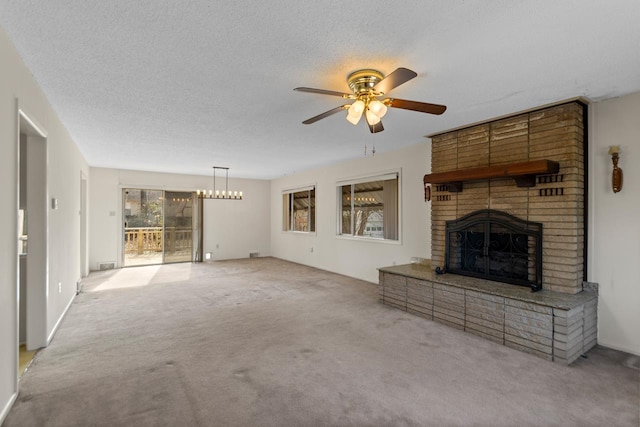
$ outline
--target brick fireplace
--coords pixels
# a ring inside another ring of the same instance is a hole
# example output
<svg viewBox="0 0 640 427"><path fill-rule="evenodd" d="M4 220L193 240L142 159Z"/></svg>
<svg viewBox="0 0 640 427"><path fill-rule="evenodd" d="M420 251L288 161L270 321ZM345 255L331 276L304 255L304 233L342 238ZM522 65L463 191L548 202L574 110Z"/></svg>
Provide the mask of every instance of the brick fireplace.
<svg viewBox="0 0 640 427"><path fill-rule="evenodd" d="M433 184L431 205L432 261L433 266L445 267L445 221L458 219L475 211L490 209L505 212L523 220L539 222L543 225L542 268L542 289L574 294L582 290L584 266L585 210L585 163L584 152L586 107L577 101L565 104L433 136L432 137L432 173L439 173L541 160L547 160L559 163L558 173L533 175L533 186L519 186L514 178L499 178L468 181L454 187L446 184Z"/></svg>
<svg viewBox="0 0 640 427"><path fill-rule="evenodd" d="M432 189L431 212L432 258L428 264L413 264L380 268L380 299L385 304L457 328L503 345L563 364L571 363L595 345L597 337L597 285L584 283L585 259L585 135L586 105L575 101L432 136L432 173L423 178Z"/></svg>

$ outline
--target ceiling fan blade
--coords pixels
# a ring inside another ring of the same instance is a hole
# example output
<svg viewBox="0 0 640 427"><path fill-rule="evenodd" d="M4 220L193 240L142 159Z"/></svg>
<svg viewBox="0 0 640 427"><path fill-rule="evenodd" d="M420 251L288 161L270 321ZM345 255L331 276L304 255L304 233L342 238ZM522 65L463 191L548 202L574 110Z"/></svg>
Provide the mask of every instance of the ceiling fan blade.
<svg viewBox="0 0 640 427"><path fill-rule="evenodd" d="M376 133L380 132L384 130L384 128L381 121L374 125L369 124L369 128L371 133Z"/></svg>
<svg viewBox="0 0 640 427"><path fill-rule="evenodd" d="M321 89L312 88L304 87L293 88L296 91L305 92L318 94L336 96L341 97L347 99L355 99L355 95L340 92Z"/></svg>
<svg viewBox="0 0 640 427"><path fill-rule="evenodd" d="M349 105L343 105L327 111L316 116L310 118L302 122L304 124L311 124L316 122L331 115L335 114L346 109L348 109Z"/></svg>
<svg viewBox="0 0 640 427"><path fill-rule="evenodd" d="M367 119L367 124L369 127L371 133L376 133L380 132L384 130L384 128L381 121L374 125L370 124Z"/></svg>
<svg viewBox="0 0 640 427"><path fill-rule="evenodd" d="M386 105L390 107L403 109L416 111L426 113L438 115L444 113L447 108L445 105L434 104L400 99L388 98L383 101Z"/></svg>
<svg viewBox="0 0 640 427"><path fill-rule="evenodd" d="M414 78L418 75L415 72L406 68L398 68L388 75L374 86L373 89L377 92L384 94Z"/></svg>

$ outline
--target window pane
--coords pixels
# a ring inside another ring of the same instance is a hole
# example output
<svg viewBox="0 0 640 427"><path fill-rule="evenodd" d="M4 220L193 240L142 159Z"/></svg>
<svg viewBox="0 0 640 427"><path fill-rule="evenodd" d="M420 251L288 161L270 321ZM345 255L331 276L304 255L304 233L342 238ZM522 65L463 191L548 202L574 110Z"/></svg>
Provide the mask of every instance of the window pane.
<svg viewBox="0 0 640 427"><path fill-rule="evenodd" d="M164 263L192 261L193 251L193 238L192 234L193 226L193 202L192 193L188 192L173 192L165 191L164 210Z"/></svg>
<svg viewBox="0 0 640 427"><path fill-rule="evenodd" d="M283 231L315 232L315 187L314 189L283 194Z"/></svg>
<svg viewBox="0 0 640 427"><path fill-rule="evenodd" d="M309 231L308 227L309 219L309 191L303 191L301 192L297 192L292 194L293 198L293 208L294 222L293 231Z"/></svg>
<svg viewBox="0 0 640 427"><path fill-rule="evenodd" d="M384 238L383 230L377 229L383 227L383 185L384 181L373 181L371 182L354 184L354 235L378 238Z"/></svg>
<svg viewBox="0 0 640 427"><path fill-rule="evenodd" d="M163 235L162 231L164 222L163 211L163 190L123 189L124 196L123 205L124 229L124 266L151 264L161 264L163 260Z"/></svg>
<svg viewBox="0 0 640 427"><path fill-rule="evenodd" d="M346 185L341 187L341 234L352 234L351 229L351 185Z"/></svg>
<svg viewBox="0 0 640 427"><path fill-rule="evenodd" d="M398 240L398 178L387 179L381 177L374 181L362 182L339 186L340 196L340 234L359 236L372 238L394 240Z"/></svg>

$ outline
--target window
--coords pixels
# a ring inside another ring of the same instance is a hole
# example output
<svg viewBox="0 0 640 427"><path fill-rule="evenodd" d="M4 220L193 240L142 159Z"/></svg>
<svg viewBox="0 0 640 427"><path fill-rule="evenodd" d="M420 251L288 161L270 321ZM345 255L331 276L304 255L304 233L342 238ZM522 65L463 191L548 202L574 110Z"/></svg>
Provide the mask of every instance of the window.
<svg viewBox="0 0 640 427"><path fill-rule="evenodd" d="M315 186L287 191L283 193L283 231L311 232L315 232Z"/></svg>
<svg viewBox="0 0 640 427"><path fill-rule="evenodd" d="M339 218L339 234L371 238L375 239L398 240L398 173L384 175L357 180L338 182Z"/></svg>

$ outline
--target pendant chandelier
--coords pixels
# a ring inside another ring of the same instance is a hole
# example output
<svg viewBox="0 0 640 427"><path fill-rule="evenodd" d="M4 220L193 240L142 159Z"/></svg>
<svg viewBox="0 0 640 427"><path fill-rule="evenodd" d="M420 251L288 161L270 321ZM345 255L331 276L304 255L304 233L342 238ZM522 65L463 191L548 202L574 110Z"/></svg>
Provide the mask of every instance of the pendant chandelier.
<svg viewBox="0 0 640 427"><path fill-rule="evenodd" d="M212 199L235 200L243 200L243 192L235 190L236 191L229 190L228 183L228 172L229 168L225 167L213 166L213 189L208 190L197 190L197 197L201 199ZM216 184L216 170L225 170L225 181L224 190L217 189Z"/></svg>

